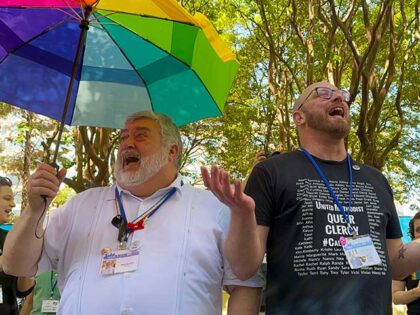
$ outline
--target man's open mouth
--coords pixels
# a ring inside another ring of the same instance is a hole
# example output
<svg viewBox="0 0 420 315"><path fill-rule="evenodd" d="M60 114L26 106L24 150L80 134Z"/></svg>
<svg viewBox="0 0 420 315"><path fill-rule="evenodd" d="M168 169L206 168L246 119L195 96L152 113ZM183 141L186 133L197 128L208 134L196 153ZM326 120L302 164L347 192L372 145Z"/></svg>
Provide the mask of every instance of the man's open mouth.
<svg viewBox="0 0 420 315"><path fill-rule="evenodd" d="M133 156L129 155L131 156L125 156L124 159L124 166L127 166L134 163L135 164L140 162L140 160L139 156Z"/></svg>
<svg viewBox="0 0 420 315"><path fill-rule="evenodd" d="M329 115L332 116L339 116L343 118L344 118L344 109L341 107L336 107L332 108L329 112Z"/></svg>
<svg viewBox="0 0 420 315"><path fill-rule="evenodd" d="M137 150L131 148L123 151L121 155L123 163L123 167L124 167L135 164L139 164L140 162L141 156Z"/></svg>

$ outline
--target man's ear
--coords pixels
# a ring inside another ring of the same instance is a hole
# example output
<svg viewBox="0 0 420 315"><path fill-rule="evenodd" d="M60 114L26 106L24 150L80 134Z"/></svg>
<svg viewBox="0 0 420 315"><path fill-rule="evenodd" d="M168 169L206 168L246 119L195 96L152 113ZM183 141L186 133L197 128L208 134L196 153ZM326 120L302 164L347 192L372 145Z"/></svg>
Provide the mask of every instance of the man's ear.
<svg viewBox="0 0 420 315"><path fill-rule="evenodd" d="M168 157L168 158L170 162L176 161L175 160L179 153L179 149L178 145L174 144L172 145L171 146L169 150Z"/></svg>
<svg viewBox="0 0 420 315"><path fill-rule="evenodd" d="M304 113L300 111L295 111L293 114L293 119L297 127L305 123L306 120L305 117Z"/></svg>

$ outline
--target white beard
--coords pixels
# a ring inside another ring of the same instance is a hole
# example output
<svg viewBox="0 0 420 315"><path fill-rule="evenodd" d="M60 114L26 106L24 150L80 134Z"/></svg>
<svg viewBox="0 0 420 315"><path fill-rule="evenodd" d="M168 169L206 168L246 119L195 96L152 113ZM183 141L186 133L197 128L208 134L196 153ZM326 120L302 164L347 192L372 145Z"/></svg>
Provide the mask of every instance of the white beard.
<svg viewBox="0 0 420 315"><path fill-rule="evenodd" d="M168 163L168 159L162 147L159 151L147 157L140 157L140 168L135 171L123 171L123 159L119 154L116 162L114 171L114 175L118 183L125 186L131 186L138 185L142 184L158 173L161 168ZM132 148L127 150L133 150Z"/></svg>

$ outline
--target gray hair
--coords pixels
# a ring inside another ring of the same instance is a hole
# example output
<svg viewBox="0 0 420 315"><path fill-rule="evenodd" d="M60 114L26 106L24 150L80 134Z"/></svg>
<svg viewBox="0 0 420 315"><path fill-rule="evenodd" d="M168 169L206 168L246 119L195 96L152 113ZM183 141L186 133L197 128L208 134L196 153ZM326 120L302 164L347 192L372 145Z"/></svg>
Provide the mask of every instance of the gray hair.
<svg viewBox="0 0 420 315"><path fill-rule="evenodd" d="M181 166L182 160L182 151L183 147L180 133L178 128L172 120L166 115L161 113L157 113L149 111L141 111L129 115L125 121L126 124L142 118L146 118L154 120L159 124L160 128L161 137L163 146L167 148L174 144L178 146L179 150L175 160L178 171Z"/></svg>

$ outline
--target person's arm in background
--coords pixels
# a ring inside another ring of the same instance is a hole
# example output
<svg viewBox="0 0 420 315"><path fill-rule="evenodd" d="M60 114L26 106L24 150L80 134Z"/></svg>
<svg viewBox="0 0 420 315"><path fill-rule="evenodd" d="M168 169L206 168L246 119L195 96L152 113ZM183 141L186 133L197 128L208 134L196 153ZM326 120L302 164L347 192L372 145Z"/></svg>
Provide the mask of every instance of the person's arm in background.
<svg viewBox="0 0 420 315"><path fill-rule="evenodd" d="M227 287L227 291L230 295L228 302L228 308L227 315L255 315L259 313L261 296L261 292L262 288L238 286L231 285Z"/></svg>
<svg viewBox="0 0 420 315"><path fill-rule="evenodd" d="M25 299L22 307L19 313L19 315L28 315L31 313L33 306L33 292L30 293Z"/></svg>
<svg viewBox="0 0 420 315"><path fill-rule="evenodd" d="M35 283L35 281L33 277L18 277L17 282L17 291L21 292L22 293L26 292L34 287Z"/></svg>
<svg viewBox="0 0 420 315"><path fill-rule="evenodd" d="M22 277L18 277L17 282L17 297L21 298L25 297L30 296L32 295L32 291L35 284L34 278L30 277L31 278ZM0 272L3 272L3 255L0 255ZM19 315L24 315L28 314L29 315L31 308L30 308L28 313L24 313L20 312ZM24 303L26 304L26 297Z"/></svg>
<svg viewBox="0 0 420 315"><path fill-rule="evenodd" d="M17 282L17 290L20 292L25 292L33 288L35 281L34 283L34 278L30 277L29 278L25 277L18 277ZM0 272L4 272L3 269L3 255L0 255Z"/></svg>
<svg viewBox="0 0 420 315"><path fill-rule="evenodd" d="M387 243L388 253L389 258L392 269L393 279L396 280L401 280L405 278L412 273L420 270L420 240L414 240L409 243L405 244L399 239L387 239Z"/></svg>
<svg viewBox="0 0 420 315"><path fill-rule="evenodd" d="M30 313L32 309L32 299L35 282L34 278L20 277L18 277L17 282L17 287L16 294L17 298L25 299L23 301L22 307L19 313L19 315L27 314L31 314Z"/></svg>
<svg viewBox="0 0 420 315"><path fill-rule="evenodd" d="M13 229L8 233L4 246L3 257L3 268L6 273L17 276L30 277L35 275L37 270L37 264L42 252L43 240L42 236L39 238L35 235L43 235L42 223L43 219L42 214L44 210L46 211L52 199L57 193L60 185L65 176L66 170L62 169L57 173L56 168L44 163L38 166L36 172L30 176L27 187L28 197L28 207L23 211L21 216L14 225ZM43 195L48 197L45 205Z"/></svg>
<svg viewBox="0 0 420 315"><path fill-rule="evenodd" d="M392 280L392 295L393 303L396 304L403 304L405 305L410 303L420 298L420 281L417 287L406 291L406 282L404 281L398 281L394 280L393 282Z"/></svg>

